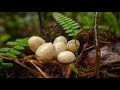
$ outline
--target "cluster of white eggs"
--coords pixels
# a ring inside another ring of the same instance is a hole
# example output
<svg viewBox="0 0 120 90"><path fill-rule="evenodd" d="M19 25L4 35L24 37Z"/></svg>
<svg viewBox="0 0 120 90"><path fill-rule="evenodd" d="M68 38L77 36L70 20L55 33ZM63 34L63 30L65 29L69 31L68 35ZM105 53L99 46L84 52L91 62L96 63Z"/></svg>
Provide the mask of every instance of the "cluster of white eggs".
<svg viewBox="0 0 120 90"><path fill-rule="evenodd" d="M29 48L34 52L35 52L35 55L38 60L42 61L49 60L57 58L57 60L61 63L70 63L74 61L75 61L76 57L75 58L74 52L80 47L80 43L79 41L74 39L67 42L67 40L64 36L60 36L56 37L54 41L53 40L53 44L52 42L46 43L45 40L38 36L33 36L29 38L28 43Z"/></svg>

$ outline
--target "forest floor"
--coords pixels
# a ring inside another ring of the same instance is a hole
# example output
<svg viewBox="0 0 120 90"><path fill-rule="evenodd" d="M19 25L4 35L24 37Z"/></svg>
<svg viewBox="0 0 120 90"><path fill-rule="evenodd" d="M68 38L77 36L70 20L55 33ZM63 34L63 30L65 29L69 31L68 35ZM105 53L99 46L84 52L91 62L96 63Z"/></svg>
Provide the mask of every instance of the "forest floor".
<svg viewBox="0 0 120 90"><path fill-rule="evenodd" d="M94 78L94 69L96 54L95 56L94 38L94 33L93 29L89 30L84 30L80 33L77 36L77 40L81 41L80 42L80 47L78 51L78 57L75 63L74 61L73 63L76 67L78 71L78 73L72 70L70 66L70 64L62 64L58 62L56 61L58 60L53 60L50 62L46 64L42 64L36 61L36 60L35 56L33 52L29 51L29 54L25 54L24 57L23 61L17 60L12 61L10 62L14 63L14 67L11 69L6 71L2 71L2 72L0 75L0 77L5 78ZM99 29L98 32L98 39L100 47L101 53L101 58L100 69L99 74L100 72L100 78L111 78L120 77L120 38L116 37L110 30L107 31ZM48 42L49 41L53 41L56 36L62 35L66 37L69 41L71 38L72 37L68 37L62 30L58 30L58 28L54 28L54 32L48 33L51 31L45 31L43 37L44 35L44 39ZM53 29L54 25L52 24L53 25L52 29L49 28L49 30L51 30ZM46 26L46 30L48 27L50 26ZM32 60L33 60L33 62L29 61ZM9 60L8 61L9 63Z"/></svg>
<svg viewBox="0 0 120 90"><path fill-rule="evenodd" d="M78 53L78 57L76 62L73 62L77 68L79 72L79 73L74 72L70 67L70 64L60 64L57 60L53 60L50 62L46 64L42 64L38 62L37 61L35 57L34 53L29 51L29 54L26 56L24 56L24 59L18 60L10 61L15 64L13 68L9 70L4 72L4 70L0 75L0 77L5 78L89 78L94 77L94 69L96 54L95 55L94 38L94 33L92 29L90 30L85 30L81 32L81 33L77 35L77 40L79 40L81 44ZM107 31L101 30L99 28L98 37L101 53L101 58L100 69L99 74L100 72L100 78L111 78L120 77L120 38L116 37L110 30ZM45 34L44 37L46 40L47 41L53 41L54 37L55 37L61 34L65 36L68 40L72 38L68 37L67 36L67 35L59 30L56 30L50 34L46 32L43 34ZM53 37L49 38L47 37L51 36ZM33 61L30 61L31 60Z"/></svg>

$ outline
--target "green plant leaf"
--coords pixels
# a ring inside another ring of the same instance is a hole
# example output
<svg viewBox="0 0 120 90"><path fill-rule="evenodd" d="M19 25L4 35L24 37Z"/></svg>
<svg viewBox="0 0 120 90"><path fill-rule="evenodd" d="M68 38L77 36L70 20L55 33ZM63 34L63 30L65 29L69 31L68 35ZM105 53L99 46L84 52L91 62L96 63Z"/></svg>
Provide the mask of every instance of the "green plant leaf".
<svg viewBox="0 0 120 90"><path fill-rule="evenodd" d="M28 39L30 38L26 38L22 39L18 39L14 40L18 43L16 44L19 44L23 46L28 46Z"/></svg>
<svg viewBox="0 0 120 90"><path fill-rule="evenodd" d="M28 44L24 42L18 42L17 45L20 45L26 47L24 46L28 46Z"/></svg>
<svg viewBox="0 0 120 90"><path fill-rule="evenodd" d="M13 41L10 41L5 44L8 45L13 46L17 44L17 43Z"/></svg>
<svg viewBox="0 0 120 90"><path fill-rule="evenodd" d="M14 49L20 50L24 50L25 48L24 47L20 45L16 45L15 47L14 45Z"/></svg>
<svg viewBox="0 0 120 90"><path fill-rule="evenodd" d="M0 43L3 43L11 38L12 37L8 34L6 33L0 36Z"/></svg>
<svg viewBox="0 0 120 90"><path fill-rule="evenodd" d="M79 30L76 29L74 33L77 34L80 32L82 31L78 29Z"/></svg>
<svg viewBox="0 0 120 90"><path fill-rule="evenodd" d="M79 71L73 63L69 65L71 66L69 67L73 70L72 71L79 75L80 75Z"/></svg>
<svg viewBox="0 0 120 90"><path fill-rule="evenodd" d="M61 27L65 27L63 28L67 27L71 28L67 25L69 24L65 24Z"/></svg>
<svg viewBox="0 0 120 90"><path fill-rule="evenodd" d="M64 22L57 22L61 25L64 25L66 23Z"/></svg>
<svg viewBox="0 0 120 90"><path fill-rule="evenodd" d="M5 53L1 53L0 51L0 57L5 55Z"/></svg>
<svg viewBox="0 0 120 90"><path fill-rule="evenodd" d="M11 47L10 53L14 54L15 55L19 55L21 53L19 51L12 48Z"/></svg>
<svg viewBox="0 0 120 90"><path fill-rule="evenodd" d="M0 48L0 52L6 52L10 51L11 48Z"/></svg>
<svg viewBox="0 0 120 90"><path fill-rule="evenodd" d="M64 31L65 29L65 33L69 34L67 35L69 36L73 36L77 35L78 31L79 28L80 30L80 25L76 22L70 18L67 17L59 13L55 12L53 13L53 17L62 27Z"/></svg>
<svg viewBox="0 0 120 90"><path fill-rule="evenodd" d="M69 33L68 36L75 36L75 34L73 33Z"/></svg>
<svg viewBox="0 0 120 90"><path fill-rule="evenodd" d="M4 54L6 55L6 56L14 58L17 58L17 56L9 52L8 52Z"/></svg>
<svg viewBox="0 0 120 90"><path fill-rule="evenodd" d="M67 29L69 30L65 31L65 33L72 33L74 31L71 29Z"/></svg>
<svg viewBox="0 0 120 90"><path fill-rule="evenodd" d="M13 68L13 64L11 63L1 63L1 67L6 70L7 69L11 68L12 66Z"/></svg>
<svg viewBox="0 0 120 90"><path fill-rule="evenodd" d="M111 12L105 12L104 14L104 18L107 20L108 24L112 26L116 26L117 24L117 20L113 13Z"/></svg>
<svg viewBox="0 0 120 90"><path fill-rule="evenodd" d="M70 26L67 26L62 29L66 30L70 29Z"/></svg>
<svg viewBox="0 0 120 90"><path fill-rule="evenodd" d="M22 42L24 40L22 39L17 39L14 41L18 42Z"/></svg>
<svg viewBox="0 0 120 90"><path fill-rule="evenodd" d="M28 36L27 38L23 38L23 40L24 42L28 42L29 38Z"/></svg>
<svg viewBox="0 0 120 90"><path fill-rule="evenodd" d="M3 58L0 58L0 64L3 63Z"/></svg>
<svg viewBox="0 0 120 90"><path fill-rule="evenodd" d="M116 29L116 35L119 36L120 36L120 29Z"/></svg>
<svg viewBox="0 0 120 90"><path fill-rule="evenodd" d="M20 54L20 50L24 50L27 45L28 47L28 41L29 37L27 38L17 39L14 41L10 41L5 44L11 46L11 48L5 47L7 48L0 48L0 56L2 59L3 55L5 57L13 58L14 59L19 58L16 56ZM2 68L1 65L0 67ZM4 68L3 67L3 69L4 69Z"/></svg>

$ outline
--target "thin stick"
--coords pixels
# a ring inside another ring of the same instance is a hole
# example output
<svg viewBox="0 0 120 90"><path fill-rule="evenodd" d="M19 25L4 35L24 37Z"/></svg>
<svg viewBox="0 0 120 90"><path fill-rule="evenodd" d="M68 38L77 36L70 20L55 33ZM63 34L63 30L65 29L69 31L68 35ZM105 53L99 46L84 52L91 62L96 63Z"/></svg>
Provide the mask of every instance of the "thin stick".
<svg viewBox="0 0 120 90"><path fill-rule="evenodd" d="M46 78L49 78L39 67L30 60L30 63L35 66L42 75L43 76Z"/></svg>
<svg viewBox="0 0 120 90"><path fill-rule="evenodd" d="M51 78L47 75L36 65L33 62L32 60L29 60L29 62L37 68L39 72L36 72L36 71L31 69L32 69L20 63L18 59L13 60L13 59L7 58L7 57L1 57L8 60L11 60L24 67L24 68L26 68L31 71L37 74L40 75L40 73L41 73L42 76L44 76L45 78ZM39 72L41 72L39 73Z"/></svg>
<svg viewBox="0 0 120 90"><path fill-rule="evenodd" d="M40 75L40 73L35 71L35 70L32 69L22 64L16 59L17 60L14 60L16 63L29 70L39 75Z"/></svg>
<svg viewBox="0 0 120 90"><path fill-rule="evenodd" d="M100 50L98 40L98 33L97 35L98 31L98 14L100 13L96 12L94 24L94 30L95 40L95 44L96 56L95 67L94 72L94 76L97 78L99 78L99 74L100 66L100 53L101 55Z"/></svg>
<svg viewBox="0 0 120 90"><path fill-rule="evenodd" d="M94 45L89 47L85 49L84 50L86 51L95 47Z"/></svg>

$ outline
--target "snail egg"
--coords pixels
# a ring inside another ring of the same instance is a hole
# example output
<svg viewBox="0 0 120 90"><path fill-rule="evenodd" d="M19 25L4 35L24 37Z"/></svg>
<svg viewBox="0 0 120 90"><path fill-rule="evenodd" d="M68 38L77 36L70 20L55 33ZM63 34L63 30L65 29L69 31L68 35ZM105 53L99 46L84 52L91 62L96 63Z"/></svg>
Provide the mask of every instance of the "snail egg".
<svg viewBox="0 0 120 90"><path fill-rule="evenodd" d="M51 60L55 54L55 47L51 42L49 43L45 43L40 46L39 47L36 51L36 53L35 54L37 59L40 60Z"/></svg>
<svg viewBox="0 0 120 90"><path fill-rule="evenodd" d="M72 51L70 52L74 52L78 50L77 49L80 47L80 43L77 39L75 44L75 39L68 41L67 46L67 50Z"/></svg>
<svg viewBox="0 0 120 90"><path fill-rule="evenodd" d="M38 47L44 43L45 43L45 39L44 41L41 37L37 36L33 36L29 38L28 43L29 48L34 52L36 51Z"/></svg>
<svg viewBox="0 0 120 90"><path fill-rule="evenodd" d="M67 44L67 39L63 36L59 36L57 37L56 37L53 43L54 45L54 43L62 41L63 42L66 44Z"/></svg>
<svg viewBox="0 0 120 90"><path fill-rule="evenodd" d="M63 42L58 42L54 43L54 45L56 50L54 58L55 57L56 58L59 53L67 50L67 45Z"/></svg>
<svg viewBox="0 0 120 90"><path fill-rule="evenodd" d="M75 57L74 53L69 51L64 51L60 53L59 53L57 57L58 61L61 63L70 63L74 61L75 61L76 58Z"/></svg>

